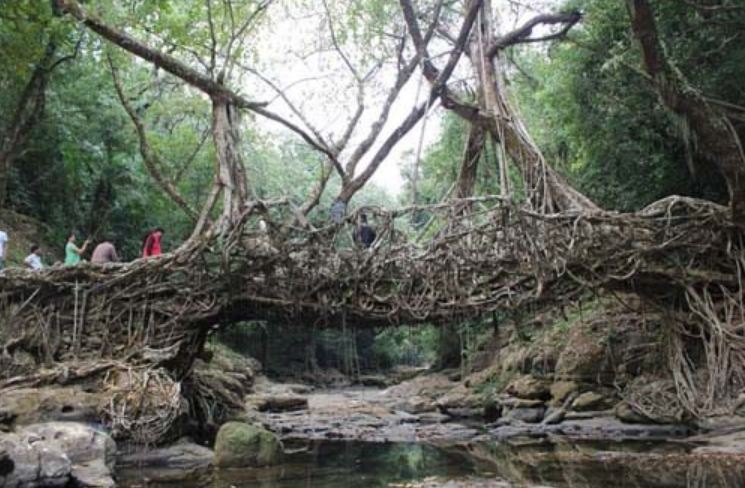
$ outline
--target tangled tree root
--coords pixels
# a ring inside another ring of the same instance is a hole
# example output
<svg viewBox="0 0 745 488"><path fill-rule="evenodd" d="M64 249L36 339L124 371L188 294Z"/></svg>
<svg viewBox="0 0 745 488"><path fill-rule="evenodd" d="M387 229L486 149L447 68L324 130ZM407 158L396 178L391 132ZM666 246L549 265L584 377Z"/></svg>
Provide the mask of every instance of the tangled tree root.
<svg viewBox="0 0 745 488"><path fill-rule="evenodd" d="M164 433L150 423L166 424L186 409L199 410L209 417L216 411L201 379L194 381L199 400L187 406L180 399L180 389L214 324L249 320L302 321L310 325L370 327L422 323L452 323L494 311L529 305L538 308L571 301L587 291L601 288L636 292L666 311L674 322L669 340L670 366L678 400L689 415L705 415L742 388L745 380L742 273L745 257L741 231L732 225L728 209L711 203L680 197L667 198L637 213L540 214L498 197L484 197L393 211L370 208L364 210L374 216L378 238L370 249L356 249L348 239L349 227L334 225L318 229L288 225L287 202L248 204L240 222L162 257L105 267L88 264L36 273L20 270L0 273L0 319L4 356L13 357L18 350L31 354L39 365L75 361L120 361L134 368L129 382L112 376L110 386L152 393L162 401L157 405L121 390L110 410L112 422L150 441ZM425 241L407 239L401 230L413 213L430 215L443 224ZM142 424L126 423L130 414Z"/></svg>

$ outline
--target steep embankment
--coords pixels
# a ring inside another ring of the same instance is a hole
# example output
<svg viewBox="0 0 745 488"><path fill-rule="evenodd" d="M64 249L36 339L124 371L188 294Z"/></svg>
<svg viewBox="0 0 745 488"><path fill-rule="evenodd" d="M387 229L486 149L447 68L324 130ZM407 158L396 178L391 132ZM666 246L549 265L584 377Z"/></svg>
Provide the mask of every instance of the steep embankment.
<svg viewBox="0 0 745 488"><path fill-rule="evenodd" d="M42 258L45 263L50 264L55 262L59 258L63 246L54 244L47 241L48 229L40 222L30 217L8 210L3 210L0 214L0 230L5 231L9 237L7 253L6 266L23 266L23 260L29 253L30 246L37 243L42 249Z"/></svg>

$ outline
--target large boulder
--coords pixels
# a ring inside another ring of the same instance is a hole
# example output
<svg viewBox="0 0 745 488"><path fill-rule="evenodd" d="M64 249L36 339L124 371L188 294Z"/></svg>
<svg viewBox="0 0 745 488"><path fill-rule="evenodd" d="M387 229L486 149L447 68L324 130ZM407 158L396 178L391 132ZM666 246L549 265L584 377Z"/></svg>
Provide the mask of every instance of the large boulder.
<svg viewBox="0 0 745 488"><path fill-rule="evenodd" d="M5 391L0 396L0 423L19 426L43 422L63 421L80 422L100 422L99 406L103 400L100 394L88 392L76 387L46 387L44 388L27 388Z"/></svg>
<svg viewBox="0 0 745 488"><path fill-rule="evenodd" d="M156 449L142 449L138 447L127 453L120 455L117 459L117 477L119 481L139 481L145 478L156 483L172 483L182 481L188 481L193 482L206 477L213 463L214 454L211 449L194 443L187 439L181 439L176 444Z"/></svg>
<svg viewBox="0 0 745 488"><path fill-rule="evenodd" d="M303 410L308 409L308 401L307 397L292 395L268 395L264 396L260 395L256 397L256 408L262 412L281 412Z"/></svg>
<svg viewBox="0 0 745 488"><path fill-rule="evenodd" d="M20 488L63 487L69 483L72 467L70 460L60 449L36 438L17 433L0 434L0 451L5 453L0 472L0 485L4 488Z"/></svg>
<svg viewBox="0 0 745 488"><path fill-rule="evenodd" d="M579 385L573 381L557 381L551 385L550 389L551 397L551 404L557 406L563 405L567 399L574 394L576 394L579 389Z"/></svg>
<svg viewBox="0 0 745 488"><path fill-rule="evenodd" d="M591 391L583 393L573 400L571 407L572 410L580 412L598 410L600 410L608 406L608 402L606 398L603 394L594 391Z"/></svg>
<svg viewBox="0 0 745 488"><path fill-rule="evenodd" d="M521 399L536 400L548 400L551 395L547 382L538 379L529 375L525 375L513 380L507 387L505 391L509 394Z"/></svg>
<svg viewBox="0 0 745 488"><path fill-rule="evenodd" d="M85 424L70 422L50 422L26 426L17 433L33 444L43 444L45 448L61 452L68 458L71 465L70 475L78 487L100 487L115 486L112 477L116 456L116 445L113 439L106 433Z"/></svg>
<svg viewBox="0 0 745 488"><path fill-rule="evenodd" d="M112 470L114 466L116 457L116 443L107 433L85 424L73 422L50 422L30 425L19 430L19 434L26 436L29 440L35 438L57 447L65 453L73 464L80 464L100 460Z"/></svg>
<svg viewBox="0 0 745 488"><path fill-rule="evenodd" d="M541 406L529 408L528 407L520 408L516 408L508 412L505 416L505 420L510 421L515 421L529 423L538 423L542 421L546 412L546 408Z"/></svg>
<svg viewBox="0 0 745 488"><path fill-rule="evenodd" d="M52 422L26 426L14 433L0 435L0 453L4 453L0 458L0 487L46 487L65 486L71 481L78 487L113 487L112 471L114 466L116 450L116 445L109 435L84 424L71 422Z"/></svg>
<svg viewBox="0 0 745 488"><path fill-rule="evenodd" d="M282 445L278 438L272 433L258 425L253 425L240 422L228 422L220 428L215 443L215 453L214 462L216 467L223 468L257 467L277 464L280 460L282 455Z"/></svg>
<svg viewBox="0 0 745 488"><path fill-rule="evenodd" d="M639 411L627 402L625 401L620 401L614 408L614 414L616 418L626 423L653 423L651 419Z"/></svg>

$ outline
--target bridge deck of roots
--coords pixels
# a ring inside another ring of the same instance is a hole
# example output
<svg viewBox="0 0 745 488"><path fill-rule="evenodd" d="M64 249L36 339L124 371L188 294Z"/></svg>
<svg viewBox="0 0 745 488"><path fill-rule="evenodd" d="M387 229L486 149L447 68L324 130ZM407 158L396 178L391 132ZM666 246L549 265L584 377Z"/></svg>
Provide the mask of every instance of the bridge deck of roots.
<svg viewBox="0 0 745 488"><path fill-rule="evenodd" d="M671 348L682 364L675 377L681 403L695 415L719 402L726 391L745 386L742 289L743 245L741 232L732 225L728 209L714 204L680 197L667 198L638 213L539 214L498 197L483 197L393 211L368 209L379 236L370 250L355 247L351 239L353 214L345 224L316 228L294 224L287 202L255 202L246 206L239 221L158 258L104 267L87 264L35 273L12 269L0 274L0 318L7 331L0 360L0 388L65 381L86 376L101 377L114 394L108 417L121 431L150 440L163 435L179 408L180 382L186 378L209 333L215 326L249 320L290 321L302 324L333 327L375 327L402 324L458 322L501 309L562 304L594 289L630 289L669 311L672 326L680 337L699 337L704 349L701 371L684 344ZM138 404L128 390L170 400L152 403L150 416L131 410ZM31 354L46 370L29 370L14 359L20 350ZM416 238L408 238L411 220L436 222Z"/></svg>

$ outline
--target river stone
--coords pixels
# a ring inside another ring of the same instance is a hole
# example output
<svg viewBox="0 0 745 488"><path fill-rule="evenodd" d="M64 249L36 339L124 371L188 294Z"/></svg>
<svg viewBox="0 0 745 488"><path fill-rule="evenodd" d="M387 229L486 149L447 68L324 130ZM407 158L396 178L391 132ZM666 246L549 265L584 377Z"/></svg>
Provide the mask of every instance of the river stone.
<svg viewBox="0 0 745 488"><path fill-rule="evenodd" d="M277 396L264 396L257 398L255 405L260 412L281 412L299 410L303 410L308 408L308 402L307 397L287 395L281 395Z"/></svg>
<svg viewBox="0 0 745 488"><path fill-rule="evenodd" d="M71 468L71 478L73 479L76 488L114 488L116 485L112 477L112 473L109 466L101 459L79 464L73 464Z"/></svg>
<svg viewBox="0 0 745 488"><path fill-rule="evenodd" d="M576 398L574 400L571 405L571 409L575 411L584 411L599 410L598 407L602 407L605 402L605 396L596 392L586 392L581 394Z"/></svg>
<svg viewBox="0 0 745 488"><path fill-rule="evenodd" d="M276 435L258 425L252 425L240 422L228 422L222 426L218 432L215 444L215 466L222 468L256 467L273 465L279 463L282 453L282 445Z"/></svg>
<svg viewBox="0 0 745 488"><path fill-rule="evenodd" d="M430 398L418 395L416 395L403 399L394 405L394 408L412 414L417 414L436 411L437 407L434 401ZM449 408L447 413L450 413Z"/></svg>
<svg viewBox="0 0 745 488"><path fill-rule="evenodd" d="M110 470L114 467L116 452L116 444L109 434L84 424L73 422L50 422L40 424L28 425L18 432L31 438L36 438L56 446L65 453L73 464L79 464L101 460Z"/></svg>
<svg viewBox="0 0 745 488"><path fill-rule="evenodd" d="M549 408L542 422L544 424L557 424L563 421L566 416L566 411L562 408Z"/></svg>
<svg viewBox="0 0 745 488"><path fill-rule="evenodd" d="M514 380L506 387L506 392L511 395L519 398L531 400L548 400L550 397L550 393L546 382L529 375L525 375Z"/></svg>
<svg viewBox="0 0 745 488"><path fill-rule="evenodd" d="M108 434L84 424L73 422L50 422L26 426L17 433L31 442L39 442L47 447L63 453L69 460L71 464L71 476L78 487L109 487L114 486L112 474L115 462L116 450L116 444Z"/></svg>
<svg viewBox="0 0 745 488"><path fill-rule="evenodd" d="M625 401L622 401L617 404L614 409L614 415L623 422L628 423L652 423L651 419L640 413Z"/></svg>
<svg viewBox="0 0 745 488"><path fill-rule="evenodd" d="M538 423L542 421L546 410L545 407L536 407L532 408L517 408L509 411L505 417L507 420L514 421L518 421L528 423Z"/></svg>
<svg viewBox="0 0 745 488"><path fill-rule="evenodd" d="M50 444L38 438L26 436L18 433L0 434L0 450L6 453L4 467L5 475L0 474L0 485L4 488L22 488L61 487L65 486L70 482L71 466L70 459L56 446Z"/></svg>
<svg viewBox="0 0 745 488"><path fill-rule="evenodd" d="M540 400L530 400L521 398L511 397L499 397L498 402L502 407L511 409L514 408L532 408L542 406L544 405L544 402Z"/></svg>
<svg viewBox="0 0 745 488"><path fill-rule="evenodd" d="M160 448L146 450L138 448L131 452L120 455L117 459L117 477L121 480L139 481L146 478L153 482L168 483L188 480L193 481L203 478L213 464L214 453L211 449L194 443L188 439L181 439L176 444Z"/></svg>
<svg viewBox="0 0 745 488"><path fill-rule="evenodd" d="M579 385L573 381L557 381L552 384L550 388L551 398L551 404L558 406L564 404L568 397L579 390Z"/></svg>
<svg viewBox="0 0 745 488"><path fill-rule="evenodd" d="M558 424L548 425L550 424L520 423L507 425L500 423L489 431L491 439L504 440L515 437L544 437L548 435L563 435L580 438L614 440L664 440L683 437L690 434L689 427L678 425L626 424L613 417L607 416L597 418L577 420L566 420Z"/></svg>
<svg viewBox="0 0 745 488"><path fill-rule="evenodd" d="M26 388L8 391L4 391L0 397L0 415L3 423L18 425L25 425L43 422L60 421L85 422L100 422L99 408L102 398L100 394L87 392L75 387L45 387L43 388Z"/></svg>

